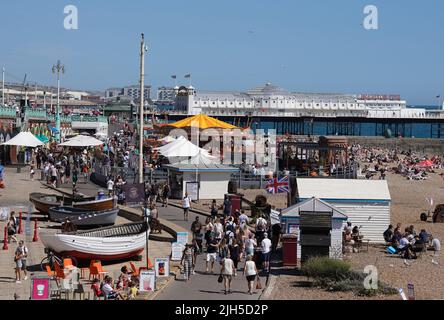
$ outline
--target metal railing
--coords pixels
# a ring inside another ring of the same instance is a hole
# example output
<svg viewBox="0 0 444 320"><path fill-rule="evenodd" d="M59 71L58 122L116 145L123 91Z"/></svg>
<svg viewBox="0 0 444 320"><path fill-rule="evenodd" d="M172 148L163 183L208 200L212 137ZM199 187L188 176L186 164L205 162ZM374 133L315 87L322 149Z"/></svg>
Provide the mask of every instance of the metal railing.
<svg viewBox="0 0 444 320"><path fill-rule="evenodd" d="M101 164L97 164L93 167L93 171L97 174L107 177L111 176L115 178L119 175L128 183L137 183L139 178L138 177L138 168L111 166ZM147 167L144 171L144 182L155 183L168 181L168 174L166 170L161 169L151 170Z"/></svg>

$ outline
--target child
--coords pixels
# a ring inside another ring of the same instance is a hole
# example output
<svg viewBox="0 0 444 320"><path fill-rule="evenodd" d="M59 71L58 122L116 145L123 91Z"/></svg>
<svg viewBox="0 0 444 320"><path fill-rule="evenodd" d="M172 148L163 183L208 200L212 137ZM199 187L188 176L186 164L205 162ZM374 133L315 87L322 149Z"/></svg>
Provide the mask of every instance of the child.
<svg viewBox="0 0 444 320"><path fill-rule="evenodd" d="M136 286L135 282L131 281L129 283L129 293L128 300L134 300L138 294L139 291Z"/></svg>
<svg viewBox="0 0 444 320"><path fill-rule="evenodd" d="M34 181L35 167L34 161L32 161L30 167L30 177L31 181Z"/></svg>

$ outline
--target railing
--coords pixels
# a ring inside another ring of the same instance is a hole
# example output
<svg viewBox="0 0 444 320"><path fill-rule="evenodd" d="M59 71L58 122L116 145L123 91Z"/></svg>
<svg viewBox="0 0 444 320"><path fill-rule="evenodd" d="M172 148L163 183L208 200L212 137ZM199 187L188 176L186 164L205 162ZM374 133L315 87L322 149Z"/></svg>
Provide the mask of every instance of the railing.
<svg viewBox="0 0 444 320"><path fill-rule="evenodd" d="M6 117L10 117L12 118L16 117L16 110L15 108L5 107L0 107L0 116Z"/></svg>
<svg viewBox="0 0 444 320"><path fill-rule="evenodd" d="M77 116L71 116L71 120L73 121L84 122L103 122L107 123L108 122L108 118L105 116L81 116L75 115Z"/></svg>
<svg viewBox="0 0 444 320"><path fill-rule="evenodd" d="M112 167L107 165L99 164L94 165L94 172L101 175L107 177L111 176L115 178L119 175L128 183L137 183L139 179L138 178L138 168L132 168L120 167L116 166ZM167 171L162 169L152 170L145 168L144 173L144 181L152 183L156 183L161 182L168 181L168 175Z"/></svg>

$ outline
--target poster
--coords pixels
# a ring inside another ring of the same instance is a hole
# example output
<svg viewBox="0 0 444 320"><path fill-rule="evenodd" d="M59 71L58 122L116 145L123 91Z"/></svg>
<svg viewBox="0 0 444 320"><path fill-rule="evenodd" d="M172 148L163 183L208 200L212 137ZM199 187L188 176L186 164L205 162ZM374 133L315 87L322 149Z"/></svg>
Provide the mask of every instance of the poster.
<svg viewBox="0 0 444 320"><path fill-rule="evenodd" d="M145 201L145 187L143 183L139 184L125 185L121 188L125 194L125 198L127 203L141 203Z"/></svg>
<svg viewBox="0 0 444 320"><path fill-rule="evenodd" d="M155 265L156 277L165 277L169 276L170 271L169 270L169 258L156 258L155 261Z"/></svg>
<svg viewBox="0 0 444 320"><path fill-rule="evenodd" d="M289 224L288 229L288 234L300 235L299 234L299 225L295 224Z"/></svg>
<svg viewBox="0 0 444 320"><path fill-rule="evenodd" d="M279 224L280 222L280 212L272 209L270 213L271 226L272 225Z"/></svg>
<svg viewBox="0 0 444 320"><path fill-rule="evenodd" d="M180 261L182 258L184 248L186 248L182 244L175 242L176 243L172 243L172 249L171 260L174 261Z"/></svg>
<svg viewBox="0 0 444 320"><path fill-rule="evenodd" d="M177 243L181 244L185 246L188 242L188 232L177 232Z"/></svg>
<svg viewBox="0 0 444 320"><path fill-rule="evenodd" d="M198 200L199 187L199 183L197 182L187 182L186 185L186 192L187 192L189 197L194 201Z"/></svg>
<svg viewBox="0 0 444 320"><path fill-rule="evenodd" d="M31 279L31 300L50 300L50 278L44 277L35 277Z"/></svg>
<svg viewBox="0 0 444 320"><path fill-rule="evenodd" d="M139 291L142 292L151 292L155 291L156 287L156 274L155 270L141 270L140 273L140 287Z"/></svg>

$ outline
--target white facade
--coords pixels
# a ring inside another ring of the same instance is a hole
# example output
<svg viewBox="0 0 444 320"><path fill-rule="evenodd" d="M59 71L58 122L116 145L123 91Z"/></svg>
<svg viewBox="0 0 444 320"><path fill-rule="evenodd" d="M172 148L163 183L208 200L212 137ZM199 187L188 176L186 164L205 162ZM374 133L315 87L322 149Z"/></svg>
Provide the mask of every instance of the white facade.
<svg viewBox="0 0 444 320"><path fill-rule="evenodd" d="M215 172L209 172L207 173L198 173L198 181L200 182L199 195L199 200L211 200L213 199L220 200L224 199L224 195L228 193L228 184L230 180L231 173L227 173L223 172L219 173ZM196 182L196 174L188 172L183 174L183 195L186 191L186 182Z"/></svg>
<svg viewBox="0 0 444 320"><path fill-rule="evenodd" d="M335 259L342 259L342 232L347 221L347 216L345 212L336 207L316 198L312 198L283 210L281 218L287 229L285 232L288 232L289 226L293 224L293 230L295 230L298 237L297 250L297 257L299 261L301 258L301 252L300 239L301 233L299 227L300 211L312 212L310 211L321 212L332 212L332 219L331 242L329 254L330 258Z"/></svg>
<svg viewBox="0 0 444 320"><path fill-rule="evenodd" d="M327 202L344 212L353 226L362 226L360 232L364 238L372 243L384 243L383 233L390 224L390 211L391 197L386 180L359 180L337 179L323 179L297 178L297 196L299 201L315 197Z"/></svg>
<svg viewBox="0 0 444 320"><path fill-rule="evenodd" d="M416 111L406 109L407 103L398 96L394 95L362 95L340 94L308 93L291 93L268 83L263 86L251 89L245 92L197 91L192 88L181 87L182 94L178 94L176 101L177 111L187 111L188 115L203 113L210 115L240 115L300 117L304 116L325 117L353 116L390 118L407 117L425 117L426 109L412 109Z"/></svg>

